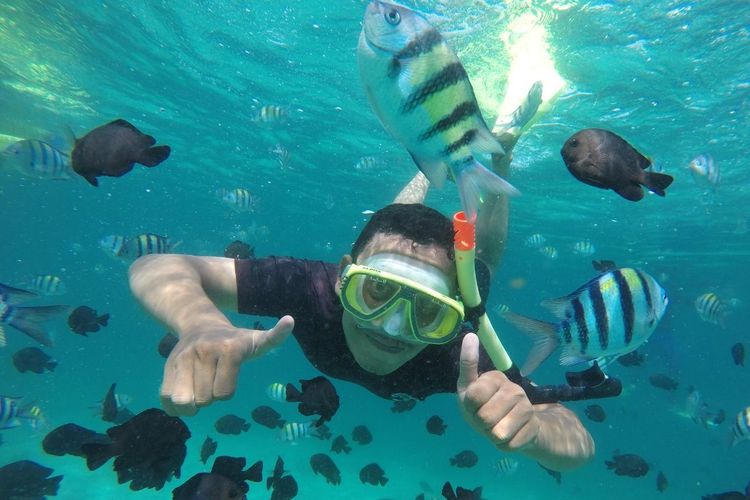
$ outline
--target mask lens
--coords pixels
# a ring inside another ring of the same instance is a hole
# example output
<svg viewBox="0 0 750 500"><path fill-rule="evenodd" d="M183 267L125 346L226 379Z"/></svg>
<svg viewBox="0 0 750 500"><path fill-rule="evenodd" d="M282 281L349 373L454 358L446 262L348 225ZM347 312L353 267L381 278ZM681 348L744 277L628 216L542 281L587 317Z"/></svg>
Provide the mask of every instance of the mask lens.
<svg viewBox="0 0 750 500"><path fill-rule="evenodd" d="M361 276L362 296L368 309L374 310L382 306L395 296L399 292L400 287L394 283L372 276Z"/></svg>

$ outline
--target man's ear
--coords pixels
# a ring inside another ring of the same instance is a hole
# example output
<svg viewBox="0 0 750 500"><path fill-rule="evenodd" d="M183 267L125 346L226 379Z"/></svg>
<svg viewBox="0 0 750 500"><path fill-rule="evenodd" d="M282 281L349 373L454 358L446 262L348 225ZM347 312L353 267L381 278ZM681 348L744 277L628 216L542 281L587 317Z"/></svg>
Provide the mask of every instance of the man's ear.
<svg viewBox="0 0 750 500"><path fill-rule="evenodd" d="M342 257L340 261L339 266L337 277L335 285L335 290L337 295L340 295L341 283L341 278L345 268L353 262L351 255L347 254Z"/></svg>

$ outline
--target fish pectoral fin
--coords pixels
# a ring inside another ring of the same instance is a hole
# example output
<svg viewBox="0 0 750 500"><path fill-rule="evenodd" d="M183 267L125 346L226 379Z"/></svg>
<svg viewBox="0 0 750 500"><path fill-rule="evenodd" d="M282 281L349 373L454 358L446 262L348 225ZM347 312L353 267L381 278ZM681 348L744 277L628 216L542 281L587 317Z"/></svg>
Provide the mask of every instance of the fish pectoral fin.
<svg viewBox="0 0 750 500"><path fill-rule="evenodd" d="M578 353L572 345L567 345L562 351L560 357L560 364L564 366L569 366L591 361L591 358L585 357Z"/></svg>
<svg viewBox="0 0 750 500"><path fill-rule="evenodd" d="M476 128L476 134L469 147L476 154L493 154L503 156L506 154L505 149L495 136L484 126Z"/></svg>
<svg viewBox="0 0 750 500"><path fill-rule="evenodd" d="M413 160L420 170L425 175L432 185L441 190L445 184L449 169L445 163L441 161L435 161L433 162L419 159L415 154L410 151L409 152Z"/></svg>
<svg viewBox="0 0 750 500"><path fill-rule="evenodd" d="M94 187L98 187L98 180L96 176L92 174L88 174L86 175L82 175L83 178Z"/></svg>
<svg viewBox="0 0 750 500"><path fill-rule="evenodd" d="M626 199L630 201L639 201L644 197L644 193L642 187L638 184L633 184L622 188L615 189L614 191L621 196Z"/></svg>

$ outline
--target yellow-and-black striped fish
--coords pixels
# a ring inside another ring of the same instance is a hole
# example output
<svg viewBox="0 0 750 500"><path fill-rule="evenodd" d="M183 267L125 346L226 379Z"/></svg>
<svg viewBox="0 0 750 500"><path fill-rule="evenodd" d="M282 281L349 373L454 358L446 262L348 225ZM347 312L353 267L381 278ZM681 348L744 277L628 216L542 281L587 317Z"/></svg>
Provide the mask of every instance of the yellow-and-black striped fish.
<svg viewBox="0 0 750 500"><path fill-rule="evenodd" d="M280 431L281 439L285 441L295 441L304 438L313 434L313 426L314 422L307 422L301 423L295 422L291 422L283 425Z"/></svg>
<svg viewBox="0 0 750 500"><path fill-rule="evenodd" d="M638 269L622 268L603 273L566 296L541 302L561 321L557 323L549 323L525 317L510 311L501 316L534 337L535 343L522 370L523 375L530 373L557 348L562 346L560 361L565 366L592 360L614 357L631 352L648 339L662 318L668 303L667 293L653 277Z"/></svg>
<svg viewBox="0 0 750 500"><path fill-rule="evenodd" d="M40 274L32 278L30 282L30 288L39 293L46 296L62 295L66 293L66 288L61 278L55 275L48 274L44 275Z"/></svg>
<svg viewBox="0 0 750 500"><path fill-rule="evenodd" d="M168 253L172 250L173 246L168 237L163 236L151 233L145 233L128 240L127 239L128 249L127 255L132 258L137 258L149 254L161 254Z"/></svg>
<svg viewBox="0 0 750 500"><path fill-rule="evenodd" d="M236 188L229 190L220 190L222 201L227 205L237 210L244 211L250 211L254 209L256 201L256 199L248 189L242 188Z"/></svg>
<svg viewBox="0 0 750 500"><path fill-rule="evenodd" d="M458 186L463 208L470 221L474 219L484 196L491 194L517 195L519 191L479 163L474 156L479 153L502 155L506 152L487 127L479 110L472 87L464 67L436 29L421 15L405 7L378 0L373 0L367 5L358 47L358 60L361 79L373 109L388 132L405 146L419 168L434 185L441 188L449 172Z"/></svg>
<svg viewBox="0 0 750 500"><path fill-rule="evenodd" d="M8 164L24 175L39 179L66 180L71 178L72 171L69 156L46 142L31 139L19 141L8 146L0 155Z"/></svg>
<svg viewBox="0 0 750 500"><path fill-rule="evenodd" d="M266 393L269 398L275 401L286 401L286 384L275 382L266 387Z"/></svg>
<svg viewBox="0 0 750 500"><path fill-rule="evenodd" d="M695 307L698 314L702 320L719 326L724 329L726 325L726 317L730 311L730 307L713 292L709 292L701 295L695 300Z"/></svg>

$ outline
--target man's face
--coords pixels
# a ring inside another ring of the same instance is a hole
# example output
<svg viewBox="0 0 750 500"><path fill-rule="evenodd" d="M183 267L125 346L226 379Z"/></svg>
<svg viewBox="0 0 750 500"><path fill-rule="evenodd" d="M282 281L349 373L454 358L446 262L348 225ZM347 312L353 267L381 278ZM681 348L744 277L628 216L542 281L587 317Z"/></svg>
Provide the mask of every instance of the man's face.
<svg viewBox="0 0 750 500"><path fill-rule="evenodd" d="M427 344L421 343L406 334L395 336L386 332L383 325L389 314L368 322L359 321L344 310L342 322L347 345L360 366L371 373L383 375L393 372L419 353ZM378 232L367 244L357 258L357 263L361 263L373 255L384 253L399 254L418 263L434 266L444 277L446 286L454 293L456 288L455 265L448 257L444 249L434 245L417 245L399 235L388 235ZM351 262L351 256L345 256L341 263L341 270ZM402 331L406 332L409 326L402 324ZM337 281L337 290L340 294L340 281Z"/></svg>

